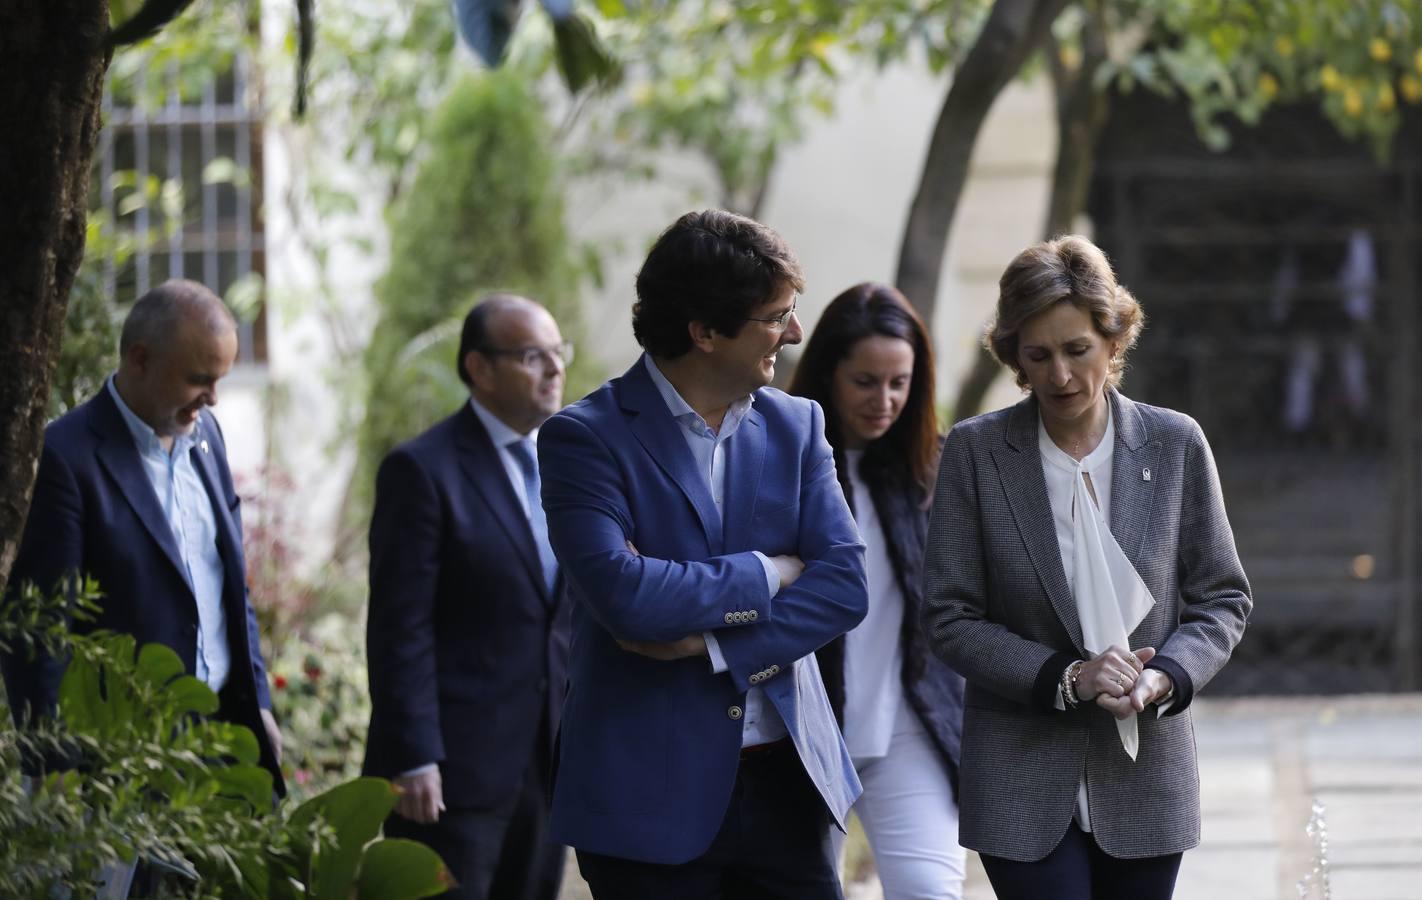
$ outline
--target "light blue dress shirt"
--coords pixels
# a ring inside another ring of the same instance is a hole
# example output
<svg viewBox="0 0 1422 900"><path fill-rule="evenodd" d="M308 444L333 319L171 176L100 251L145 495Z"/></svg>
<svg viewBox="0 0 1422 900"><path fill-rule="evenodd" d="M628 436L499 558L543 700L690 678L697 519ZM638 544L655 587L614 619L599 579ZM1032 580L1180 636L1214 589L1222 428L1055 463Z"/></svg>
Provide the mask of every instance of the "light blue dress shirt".
<svg viewBox="0 0 1422 900"><path fill-rule="evenodd" d="M526 438L533 441L536 446L539 431L536 427L526 435L521 434L509 426L487 409L471 396L469 404L485 428L498 453L509 481L526 517L530 514L530 499L525 488L524 474L521 465L514 455L511 445ZM541 498L534 498L534 502L541 502Z"/></svg>
<svg viewBox="0 0 1422 900"><path fill-rule="evenodd" d="M644 354L646 369L682 433L724 522L724 499L726 488L726 446L753 406L753 396L748 394L730 404L718 430L713 432L702 417L694 411L659 370L649 355ZM742 746L752 746L778 740L789 735L783 719L760 687L750 687L747 693L744 712ZM728 668L713 632L705 632L704 636L714 673L724 673ZM765 569L767 580L767 600L780 590L779 572L767 556L759 551L754 551Z"/></svg>
<svg viewBox="0 0 1422 900"><path fill-rule="evenodd" d="M193 463L190 452L198 443L196 424L188 433L175 436L171 453L163 448L154 430L129 408L120 395L111 376L106 385L133 438L139 457L177 544L184 567L183 574L195 598L199 622L197 638L195 676L217 692L224 686L230 672L230 651L223 603L224 567L218 547L218 526L211 499Z"/></svg>

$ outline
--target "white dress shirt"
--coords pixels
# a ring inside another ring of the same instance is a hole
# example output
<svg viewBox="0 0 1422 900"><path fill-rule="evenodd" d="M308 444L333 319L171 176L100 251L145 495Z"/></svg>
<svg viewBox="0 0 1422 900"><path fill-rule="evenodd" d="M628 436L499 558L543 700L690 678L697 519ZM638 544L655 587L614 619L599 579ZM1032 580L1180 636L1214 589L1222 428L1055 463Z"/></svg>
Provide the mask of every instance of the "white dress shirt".
<svg viewBox="0 0 1422 900"><path fill-rule="evenodd" d="M223 597L225 571L219 550L217 520L212 501L191 459L191 452L198 444L196 423L188 433L175 435L171 452L163 448L154 430L131 410L123 400L111 375L106 385L132 436L142 465L177 544L183 565L183 575L195 597L199 623L195 652L195 676L216 692L221 690L229 675L231 662ZM209 452L204 441L203 452Z"/></svg>
<svg viewBox="0 0 1422 900"><path fill-rule="evenodd" d="M692 409L655 365L650 355L643 354L646 369L682 433L724 522L724 500L726 489L726 445L740 426L753 405L753 397L749 394L730 404L719 428L713 432L703 418ZM749 687L746 697L743 722L742 746L751 746L775 741L788 735L783 719L760 687ZM713 632L704 632L704 637L714 673L726 673L727 666ZM780 590L779 572L765 554L754 551L765 569L767 581L767 600ZM752 498L741 498L739 502L750 502Z"/></svg>

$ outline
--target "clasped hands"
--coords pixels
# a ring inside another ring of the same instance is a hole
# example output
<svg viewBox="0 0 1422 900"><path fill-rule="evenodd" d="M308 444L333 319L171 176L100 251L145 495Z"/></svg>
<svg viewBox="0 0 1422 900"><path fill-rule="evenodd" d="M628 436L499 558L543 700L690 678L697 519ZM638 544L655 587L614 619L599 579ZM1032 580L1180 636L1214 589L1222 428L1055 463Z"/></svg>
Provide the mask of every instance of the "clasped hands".
<svg viewBox="0 0 1422 900"><path fill-rule="evenodd" d="M1092 659L1083 663L1076 679L1075 688L1078 699L1083 702L1093 701L1118 719L1124 719L1135 713L1143 712L1148 704L1157 702L1170 694L1172 687L1171 679L1163 672L1156 669L1146 669L1144 665L1156 655L1155 648L1145 647L1133 652L1117 645L1113 645Z"/></svg>
<svg viewBox="0 0 1422 900"><path fill-rule="evenodd" d="M694 633L674 641L639 641L618 639L617 643L625 650L661 661L670 661L688 657L709 655L703 633ZM768 557L777 570L782 589L791 585L803 573L804 563L799 557L790 555ZM633 554L641 555L629 539L626 546Z"/></svg>

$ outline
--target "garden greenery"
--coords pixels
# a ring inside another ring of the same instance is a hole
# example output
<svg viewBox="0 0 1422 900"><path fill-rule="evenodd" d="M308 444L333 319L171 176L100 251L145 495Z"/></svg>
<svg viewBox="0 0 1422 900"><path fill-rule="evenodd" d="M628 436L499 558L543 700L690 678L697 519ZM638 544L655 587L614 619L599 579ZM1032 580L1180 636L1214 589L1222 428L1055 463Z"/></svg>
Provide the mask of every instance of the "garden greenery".
<svg viewBox="0 0 1422 900"><path fill-rule="evenodd" d="M441 893L451 881L437 854L412 841L377 839L380 825L395 805L396 791L383 779L362 778L339 785L293 809L273 806L272 777L258 762L258 741L247 728L206 718L218 709L218 697L205 684L186 673L175 651L158 644L137 647L131 636L100 632L80 636L69 631L69 617L92 620L101 594L91 581L69 596L45 597L28 585L0 606L0 651L17 656L38 652L69 660L61 685L57 715L16 731L7 709L0 727L0 896L46 898L65 890L91 895L105 864L142 857L169 873L158 889L161 896L276 898L418 898ZM22 762L63 757L74 767L48 773L31 795L19 775Z"/></svg>

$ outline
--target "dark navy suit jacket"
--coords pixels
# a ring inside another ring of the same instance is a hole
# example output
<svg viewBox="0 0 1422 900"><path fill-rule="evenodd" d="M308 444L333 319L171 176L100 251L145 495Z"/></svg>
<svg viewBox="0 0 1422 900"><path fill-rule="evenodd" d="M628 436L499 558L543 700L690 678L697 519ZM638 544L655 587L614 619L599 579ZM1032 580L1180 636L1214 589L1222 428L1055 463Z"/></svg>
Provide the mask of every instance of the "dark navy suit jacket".
<svg viewBox="0 0 1422 900"><path fill-rule="evenodd" d="M550 828L553 839L590 852L663 864L683 863L705 853L723 823L739 763L746 691L756 684L782 716L801 762L839 824L861 789L830 707L813 651L861 621L867 609L863 545L842 494L818 405L768 388L754 392L754 405L727 444L724 521L680 429L641 360L627 372L545 423L539 442L544 501L553 545L574 596L573 645ZM662 662L622 649L616 640L667 641L713 630L729 670L716 675L703 657ZM764 567L753 552L799 555L807 567L798 580L769 599Z"/></svg>
<svg viewBox="0 0 1422 900"><path fill-rule="evenodd" d="M67 576L77 572L96 578L104 595L98 621L75 624L76 632L102 629L133 635L139 644L160 643L177 652L189 674L194 673L199 620L196 599L183 573L181 553L120 411L105 386L94 398L47 426L30 513L10 583L30 582L50 592ZM225 455L225 442L215 418L206 412L199 417L192 460L213 505L224 572L223 600L232 668L222 694L222 718L250 728L258 740L262 764L273 772L275 789L285 790L258 708L271 708L267 676L261 655L256 620L248 600L239 503ZM18 718L26 704L37 712L53 709L64 667L62 661L43 659L33 663L11 658L4 661L10 701Z"/></svg>
<svg viewBox="0 0 1422 900"><path fill-rule="evenodd" d="M431 762L440 762L444 801L449 808L493 808L514 796L535 753L550 761L566 684L568 604L561 589L547 591L530 527L497 451L476 412L466 403L458 412L392 452L380 466L370 538L370 611L367 634L372 712L364 770L368 774L390 778Z"/></svg>

